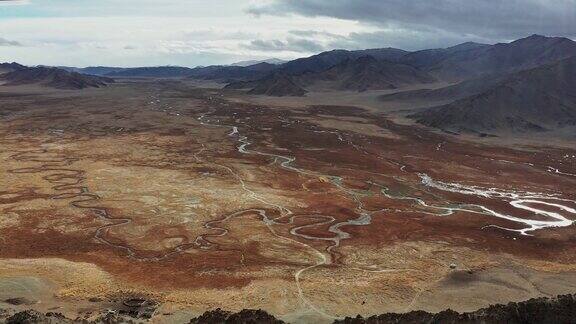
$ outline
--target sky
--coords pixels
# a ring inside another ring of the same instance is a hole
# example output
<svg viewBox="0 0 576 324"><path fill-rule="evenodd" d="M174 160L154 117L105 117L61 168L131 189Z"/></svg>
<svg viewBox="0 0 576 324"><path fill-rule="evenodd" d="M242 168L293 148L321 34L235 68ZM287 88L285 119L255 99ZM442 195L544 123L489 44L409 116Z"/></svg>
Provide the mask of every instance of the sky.
<svg viewBox="0 0 576 324"><path fill-rule="evenodd" d="M198 66L231 63L244 60L278 58L287 60L311 55L331 49L357 49L391 47L413 50L450 46L469 41L488 43L505 42L535 34L576 38L576 0L0 0L0 62L13 61L29 65L104 66L152 66L163 65Z"/></svg>

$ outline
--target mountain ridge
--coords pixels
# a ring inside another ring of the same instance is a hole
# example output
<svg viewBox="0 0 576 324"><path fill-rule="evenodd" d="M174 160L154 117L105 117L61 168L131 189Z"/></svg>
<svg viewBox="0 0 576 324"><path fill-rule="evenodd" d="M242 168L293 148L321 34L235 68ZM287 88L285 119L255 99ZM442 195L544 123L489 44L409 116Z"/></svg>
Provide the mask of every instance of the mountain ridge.
<svg viewBox="0 0 576 324"><path fill-rule="evenodd" d="M427 126L455 131L466 131L479 132L502 131L524 132L552 130L565 127L576 126L576 95L574 91L576 87L576 55L561 61L514 73L504 78L486 90L468 97L460 99L448 104L430 108L410 116L418 122Z"/></svg>
<svg viewBox="0 0 576 324"><path fill-rule="evenodd" d="M113 79L95 76L86 75L75 72L71 72L58 68L37 66L39 67L26 67L9 72L0 76L0 80L6 81L4 86L33 85L38 85L51 88L70 90L78 90L88 88L96 88L105 87L110 83L114 83Z"/></svg>

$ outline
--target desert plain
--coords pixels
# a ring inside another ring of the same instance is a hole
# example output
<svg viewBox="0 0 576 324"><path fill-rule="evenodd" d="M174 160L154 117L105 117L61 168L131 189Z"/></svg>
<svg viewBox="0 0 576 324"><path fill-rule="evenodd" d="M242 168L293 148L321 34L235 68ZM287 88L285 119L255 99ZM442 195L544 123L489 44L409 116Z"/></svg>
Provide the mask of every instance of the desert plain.
<svg viewBox="0 0 576 324"><path fill-rule="evenodd" d="M273 99L181 80L124 80L105 88L71 91L29 87L2 87L0 98L0 300L22 298L28 303L8 306L18 310L58 311L68 317L90 319L103 312L116 310L129 298L154 301L153 323L185 322L207 310L260 308L288 322L328 323L347 316L423 310L435 312L448 308L467 312L492 304L575 292L576 288L576 149L563 142L539 137L529 142L509 141L504 137L457 136L419 126L394 114L399 108L376 102L366 94L310 95L305 98Z"/></svg>

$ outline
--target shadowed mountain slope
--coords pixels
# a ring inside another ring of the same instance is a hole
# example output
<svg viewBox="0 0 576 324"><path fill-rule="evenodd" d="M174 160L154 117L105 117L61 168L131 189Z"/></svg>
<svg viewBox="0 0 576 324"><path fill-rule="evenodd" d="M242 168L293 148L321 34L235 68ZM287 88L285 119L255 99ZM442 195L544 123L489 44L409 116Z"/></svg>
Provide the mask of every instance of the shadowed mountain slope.
<svg viewBox="0 0 576 324"><path fill-rule="evenodd" d="M170 66L161 66L159 67L147 67L129 68L112 71L105 74L105 76L114 77L129 77L156 78L181 77L186 77L191 75L192 69L186 67Z"/></svg>
<svg viewBox="0 0 576 324"><path fill-rule="evenodd" d="M303 96L306 94L306 90L299 86L293 79L293 78L283 73L277 72L270 75L256 82L253 89L248 92L249 94L264 95L280 97L291 96Z"/></svg>
<svg viewBox="0 0 576 324"><path fill-rule="evenodd" d="M503 75L492 75L463 81L459 83L436 89L423 89L404 91L382 96L378 99L382 101L393 101L397 100L406 101L427 101L431 102L438 101L453 101L474 95L490 89L492 87L500 82L508 76L505 74Z"/></svg>
<svg viewBox="0 0 576 324"><path fill-rule="evenodd" d="M20 64L13 62L11 63L0 63L0 74L3 74L19 70L25 69L26 67Z"/></svg>
<svg viewBox="0 0 576 324"><path fill-rule="evenodd" d="M448 130L482 132L497 131L511 131L516 132L549 130L576 125L576 56L551 64L511 74L487 90L475 95L461 99L449 104L429 109L411 116L424 125Z"/></svg>
<svg viewBox="0 0 576 324"><path fill-rule="evenodd" d="M0 77L1 80L5 81L5 85L9 86L37 84L42 86L60 89L64 89L75 90L93 87L97 88L104 87L109 83L114 83L113 79L95 76L91 76L56 68L48 67L26 67L28 68L19 69L5 74Z"/></svg>
<svg viewBox="0 0 576 324"><path fill-rule="evenodd" d="M106 76L107 74L111 74L116 72L120 72L128 69L126 68L114 67L96 66L93 66L89 67L82 68L64 67L58 67L67 70L71 72L76 72L84 74L100 76Z"/></svg>
<svg viewBox="0 0 576 324"><path fill-rule="evenodd" d="M301 78L305 84L312 84L322 81L332 83L331 88L339 90L361 91L374 90L394 89L404 85L418 84L434 82L435 80L432 76L411 66L377 59L371 56L364 56L353 60L349 59L321 73L309 74L301 76Z"/></svg>
<svg viewBox="0 0 576 324"><path fill-rule="evenodd" d="M353 60L368 55L380 60L396 61L408 53L407 51L393 48L385 48L383 49L373 49L353 51L341 50L335 50L321 53L310 57L297 59L281 65L280 70L287 74L296 75L313 72L322 72L336 65L348 60Z"/></svg>
<svg viewBox="0 0 576 324"><path fill-rule="evenodd" d="M424 68L436 65L444 60L457 53L462 52L481 49L490 47L490 45L471 42L468 42L447 48L433 49L429 49L412 52L403 56L398 60L402 63L410 65L419 68Z"/></svg>
<svg viewBox="0 0 576 324"><path fill-rule="evenodd" d="M275 80L275 88L285 85L289 87L285 92L302 95L306 92L296 91L295 85L301 89L318 85L324 88L333 90L358 91L394 89L402 86L434 82L434 78L428 74L410 66L377 59L371 56L364 56L356 59L348 59L322 72L309 72L298 75L292 75L282 72L276 72L264 78L255 81L230 83L226 88L231 89L254 89L260 94L267 94L262 89L270 88L271 80Z"/></svg>
<svg viewBox="0 0 576 324"><path fill-rule="evenodd" d="M277 65L266 63L258 63L258 64L247 66L212 66L192 68L172 66L129 68L116 70L103 74L112 77L139 78L186 78L202 80L212 80L228 82L242 80L253 80L263 77L277 68ZM101 73L104 72L104 68L98 68L97 72ZM88 73L88 70L82 69L82 73Z"/></svg>
<svg viewBox="0 0 576 324"><path fill-rule="evenodd" d="M533 68L545 64L552 63L576 55L576 42L566 38L558 37L548 37L537 35L533 35L510 43L504 43L488 46L472 46L467 49L443 53L441 58L416 59L411 62L408 58L417 55L413 53L407 56L401 61L419 67L442 79L452 81L472 78L490 74L497 74L518 71Z"/></svg>
<svg viewBox="0 0 576 324"><path fill-rule="evenodd" d="M188 77L191 79L212 80L228 82L252 80L259 79L278 69L278 65L263 62L248 66L212 66L193 69Z"/></svg>

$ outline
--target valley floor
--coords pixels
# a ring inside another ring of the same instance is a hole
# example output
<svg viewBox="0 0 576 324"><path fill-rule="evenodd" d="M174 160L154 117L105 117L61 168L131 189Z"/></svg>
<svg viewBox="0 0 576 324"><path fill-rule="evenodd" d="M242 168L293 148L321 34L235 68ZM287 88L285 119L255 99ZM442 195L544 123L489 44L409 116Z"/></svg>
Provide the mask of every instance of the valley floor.
<svg viewBox="0 0 576 324"><path fill-rule="evenodd" d="M180 81L121 82L108 88L78 92L10 93L3 89L0 114L0 300L20 298L26 302L0 304L15 311L33 308L42 312L57 311L71 318L92 318L109 310L123 309L129 299L149 300L154 322L184 322L216 307L232 311L258 307L289 323L329 322L349 316L420 310L436 312L449 308L459 311L470 311L493 304L576 292L576 189L576 150L559 147L470 141L398 122L373 110L354 107L371 105L370 101L323 104L311 102L284 104L278 100L232 96L224 90L199 88Z"/></svg>

